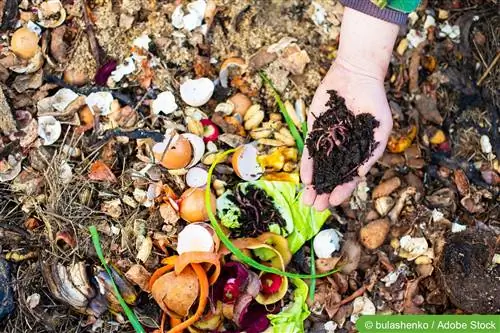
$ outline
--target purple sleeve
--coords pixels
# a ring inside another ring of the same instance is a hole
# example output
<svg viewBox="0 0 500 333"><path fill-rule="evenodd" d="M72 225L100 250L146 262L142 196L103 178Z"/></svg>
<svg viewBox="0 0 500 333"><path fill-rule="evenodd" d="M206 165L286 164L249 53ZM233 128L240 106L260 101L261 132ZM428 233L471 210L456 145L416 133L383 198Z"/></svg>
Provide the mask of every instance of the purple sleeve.
<svg viewBox="0 0 500 333"><path fill-rule="evenodd" d="M382 9L378 7L369 0L339 0L345 6L385 21L399 25L405 25L407 21L407 13L401 12L387 8Z"/></svg>

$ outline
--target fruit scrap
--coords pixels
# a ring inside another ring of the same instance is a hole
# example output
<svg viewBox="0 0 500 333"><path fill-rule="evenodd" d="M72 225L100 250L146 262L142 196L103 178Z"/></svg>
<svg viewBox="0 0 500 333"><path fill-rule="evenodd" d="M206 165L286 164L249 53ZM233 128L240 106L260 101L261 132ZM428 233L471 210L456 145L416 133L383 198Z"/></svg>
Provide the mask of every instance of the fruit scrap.
<svg viewBox="0 0 500 333"><path fill-rule="evenodd" d="M284 279L280 276L275 274L270 273L266 273L261 277L262 289L262 293L266 295L270 295L276 293L280 288Z"/></svg>
<svg viewBox="0 0 500 333"><path fill-rule="evenodd" d="M169 333L179 333L193 324L201 317L206 307L209 293L209 284L206 273L200 264L190 264L197 277L200 286L199 301L198 306L195 314L185 321L177 325L167 332Z"/></svg>
<svg viewBox="0 0 500 333"><path fill-rule="evenodd" d="M277 172L273 173L265 174L262 178L263 180L274 181L281 181L290 182L296 184L300 184L300 177L298 173L296 172L291 173L285 172Z"/></svg>
<svg viewBox="0 0 500 333"><path fill-rule="evenodd" d="M216 141L220 133L219 129L214 122L208 119L201 119L201 124L203 127L203 140L205 143L209 142Z"/></svg>
<svg viewBox="0 0 500 333"><path fill-rule="evenodd" d="M391 135L388 142L387 146L387 150L392 153L400 153L405 151L411 144L415 138L417 133L417 128L413 124L405 133L401 135L395 134Z"/></svg>

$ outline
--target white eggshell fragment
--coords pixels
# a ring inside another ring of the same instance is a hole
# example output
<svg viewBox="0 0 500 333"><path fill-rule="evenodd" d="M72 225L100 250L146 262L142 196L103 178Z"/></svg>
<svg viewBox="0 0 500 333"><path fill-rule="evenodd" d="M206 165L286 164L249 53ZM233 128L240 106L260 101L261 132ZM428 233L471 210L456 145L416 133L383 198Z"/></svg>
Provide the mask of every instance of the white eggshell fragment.
<svg viewBox="0 0 500 333"><path fill-rule="evenodd" d="M400 247L404 250L409 253L410 257L408 259L410 260L424 254L428 249L428 245L427 240L423 237L412 237L407 235L400 238Z"/></svg>
<svg viewBox="0 0 500 333"><path fill-rule="evenodd" d="M182 9L182 5L180 5L176 7L172 15L172 24L175 28L180 29L181 29L184 27L183 16L184 18L184 13Z"/></svg>
<svg viewBox="0 0 500 333"><path fill-rule="evenodd" d="M190 169L189 170L186 175L186 184L190 187L203 187L206 185L207 181L208 173L205 169L198 167L194 167Z"/></svg>
<svg viewBox="0 0 500 333"><path fill-rule="evenodd" d="M182 133L184 134L180 134L190 142L193 149L193 153L192 151L193 156L191 161L186 167L186 168L190 168L197 164L201 159L203 156L205 152L205 144L202 138L194 134L190 133Z"/></svg>
<svg viewBox="0 0 500 333"><path fill-rule="evenodd" d="M52 116L42 116L38 118L38 134L42 139L44 145L50 145L54 143L58 140L60 136L62 131L60 122Z"/></svg>
<svg viewBox="0 0 500 333"><path fill-rule="evenodd" d="M13 155L9 155L6 161L1 161L0 159L0 167L5 171L0 171L0 182L7 182L12 180L18 176L22 169L22 160L16 160L16 159ZM8 164L8 169L7 171L5 167L6 165L4 163Z"/></svg>
<svg viewBox="0 0 500 333"><path fill-rule="evenodd" d="M139 37L138 37L133 41L133 45L137 47L141 48L145 50L149 50L149 45L151 42L151 38L147 35L143 35Z"/></svg>
<svg viewBox="0 0 500 333"><path fill-rule="evenodd" d="M99 115L105 116L111 113L111 106L113 101L113 97L111 93L102 91L103 92L98 92L92 93L86 97L86 103L92 112L95 113L97 110L99 113Z"/></svg>
<svg viewBox="0 0 500 333"><path fill-rule="evenodd" d="M70 104L79 97L79 95L71 90L66 88L61 88L52 98L52 107L56 110L60 112L63 112L67 107Z"/></svg>
<svg viewBox="0 0 500 333"><path fill-rule="evenodd" d="M214 242L211 232L201 225L197 224L189 224L179 233L178 238L177 251L180 255L187 252L212 252L214 249Z"/></svg>
<svg viewBox="0 0 500 333"><path fill-rule="evenodd" d="M492 146L489 137L485 135L482 135L480 139L480 143L482 152L486 154L490 154L492 151Z"/></svg>
<svg viewBox="0 0 500 333"><path fill-rule="evenodd" d="M206 78L199 78L201 79L188 80L180 86L180 92L182 100L187 104L194 107L198 107L203 105L207 103L210 99L213 94L214 90L214 84L210 79Z"/></svg>
<svg viewBox="0 0 500 333"><path fill-rule="evenodd" d="M172 92L168 91L161 92L163 93L158 94L157 98L152 102L152 106L151 106L153 114L158 114L163 113L165 116L174 112L178 109L178 105L176 104L175 97Z"/></svg>
<svg viewBox="0 0 500 333"><path fill-rule="evenodd" d="M340 244L341 234L335 229L326 229L319 232L314 239L313 246L316 257L324 259L325 258L330 258L332 254L340 249Z"/></svg>
<svg viewBox="0 0 500 333"><path fill-rule="evenodd" d="M118 65L116 69L112 72L110 77L114 82L118 82L120 81L126 76L135 72L136 68L136 67L133 56L125 59L123 63Z"/></svg>

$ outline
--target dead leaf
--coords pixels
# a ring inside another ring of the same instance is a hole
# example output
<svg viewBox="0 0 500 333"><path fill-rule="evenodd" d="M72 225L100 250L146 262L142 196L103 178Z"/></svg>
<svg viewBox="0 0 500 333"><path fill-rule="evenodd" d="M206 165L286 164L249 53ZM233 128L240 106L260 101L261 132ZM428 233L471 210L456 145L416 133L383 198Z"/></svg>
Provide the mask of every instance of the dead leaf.
<svg viewBox="0 0 500 333"><path fill-rule="evenodd" d="M413 301L418 294L419 290L419 283L422 278L422 276L412 280L408 281L405 292L404 296L403 309L404 314L422 314L425 312L417 306Z"/></svg>
<svg viewBox="0 0 500 333"><path fill-rule="evenodd" d="M340 261L341 257L333 257L331 258L322 258L316 259L316 268L319 273L324 273L332 270L336 267L338 262Z"/></svg>
<svg viewBox="0 0 500 333"><path fill-rule="evenodd" d="M114 218L118 218L121 216L122 212L121 202L120 199L112 199L114 200L104 201L101 205L101 212L102 212L107 215Z"/></svg>
<svg viewBox="0 0 500 333"><path fill-rule="evenodd" d="M151 275L142 265L138 264L133 264L130 268L125 274L126 278L133 283L137 285L144 291L149 292L149 281L151 277Z"/></svg>
<svg viewBox="0 0 500 333"><path fill-rule="evenodd" d="M179 216L177 211L168 203L162 203L159 208L160 214L163 219L165 224L176 224L179 219Z"/></svg>
<svg viewBox="0 0 500 333"><path fill-rule="evenodd" d="M423 95L418 95L415 99L415 106L417 110L424 120L434 123L441 126L443 122L443 118L440 114L437 107L437 103L435 99L429 96Z"/></svg>
<svg viewBox="0 0 500 333"><path fill-rule="evenodd" d="M68 46L64 40L64 36L66 32L67 28L64 24L51 31L50 50L51 54L58 63L62 64L67 62Z"/></svg>
<svg viewBox="0 0 500 333"><path fill-rule="evenodd" d="M117 179L113 173L107 165L103 162L99 160L97 160L91 165L89 174L89 178L90 180L101 181L105 181L113 183L117 182Z"/></svg>
<svg viewBox="0 0 500 333"><path fill-rule="evenodd" d="M456 185L459 192L462 196L466 196L469 192L470 188L468 179L464 171L460 169L456 169L454 172L454 179L455 185Z"/></svg>

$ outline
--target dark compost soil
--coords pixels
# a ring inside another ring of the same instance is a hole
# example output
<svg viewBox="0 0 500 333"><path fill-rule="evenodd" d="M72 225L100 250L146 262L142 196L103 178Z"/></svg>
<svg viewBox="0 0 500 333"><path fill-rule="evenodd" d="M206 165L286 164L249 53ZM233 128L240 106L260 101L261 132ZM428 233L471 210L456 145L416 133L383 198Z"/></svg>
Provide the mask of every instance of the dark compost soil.
<svg viewBox="0 0 500 333"><path fill-rule="evenodd" d="M344 98L338 96L336 91L329 89L330 98L326 105L328 110L315 119L312 129L306 142L309 153L314 162L313 166L314 172L313 184L318 194L329 193L338 185L345 183L353 179L357 173L358 167L368 159L378 144L374 140L373 130L378 127L379 123L372 115L364 113L356 116L346 107Z"/></svg>
<svg viewBox="0 0 500 333"><path fill-rule="evenodd" d="M241 211L241 214L238 220L240 224L240 228L231 229L231 237L255 237L265 232L269 232L269 225L276 223L283 228L286 224L286 222L277 210L272 199L265 191L254 186L248 186L246 189L246 193L243 193L241 189L236 190L234 196L229 196L229 199L237 204Z"/></svg>
<svg viewBox="0 0 500 333"><path fill-rule="evenodd" d="M470 229L466 231L450 235L447 240L447 243L444 249L440 267L442 282L449 297L452 303L459 308L467 312L474 313L500 313L500 265L492 265L491 259L495 252L496 242L495 237L492 233Z"/></svg>

